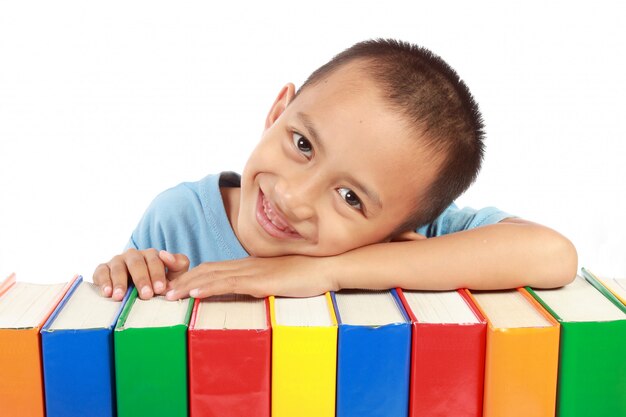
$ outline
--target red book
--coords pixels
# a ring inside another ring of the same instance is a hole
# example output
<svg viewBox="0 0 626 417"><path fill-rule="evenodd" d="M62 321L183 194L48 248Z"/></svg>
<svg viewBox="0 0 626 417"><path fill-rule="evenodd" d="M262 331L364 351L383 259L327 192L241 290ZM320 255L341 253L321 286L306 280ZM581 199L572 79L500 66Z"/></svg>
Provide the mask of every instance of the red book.
<svg viewBox="0 0 626 417"><path fill-rule="evenodd" d="M270 416L271 329L269 315L269 306L267 300L240 295L228 295L195 300L188 335L189 365L189 391L190 417L227 416L231 417Z"/></svg>
<svg viewBox="0 0 626 417"><path fill-rule="evenodd" d="M459 417L482 417L482 410L486 336L486 319L472 302L466 290L443 292L435 292L399 290L398 293L411 319L413 328L412 337L409 416L414 417L454 416Z"/></svg>

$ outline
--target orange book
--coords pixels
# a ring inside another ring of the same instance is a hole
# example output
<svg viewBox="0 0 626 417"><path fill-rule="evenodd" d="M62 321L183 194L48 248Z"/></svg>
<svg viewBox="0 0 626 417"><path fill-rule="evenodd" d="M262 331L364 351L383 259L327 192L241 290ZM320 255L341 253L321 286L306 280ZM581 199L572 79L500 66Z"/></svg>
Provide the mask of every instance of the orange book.
<svg viewBox="0 0 626 417"><path fill-rule="evenodd" d="M44 323L68 289L71 283L43 285L37 284L16 283L14 273L0 284L0 416L14 416L45 417L39 332Z"/></svg>
<svg viewBox="0 0 626 417"><path fill-rule="evenodd" d="M484 389L483 417L551 417L555 416L559 346L559 324L524 288L507 291L471 292L472 296L488 321Z"/></svg>

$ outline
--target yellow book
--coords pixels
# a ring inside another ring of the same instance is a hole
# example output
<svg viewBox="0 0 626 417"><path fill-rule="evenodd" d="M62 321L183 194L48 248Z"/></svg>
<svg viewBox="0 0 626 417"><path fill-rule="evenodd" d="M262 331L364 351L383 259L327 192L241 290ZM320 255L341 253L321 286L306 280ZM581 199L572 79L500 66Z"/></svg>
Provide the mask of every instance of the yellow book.
<svg viewBox="0 0 626 417"><path fill-rule="evenodd" d="M271 408L273 417L326 417L334 417L335 411L337 323L330 293L321 296L305 298L270 297L270 309L272 329L272 375Z"/></svg>

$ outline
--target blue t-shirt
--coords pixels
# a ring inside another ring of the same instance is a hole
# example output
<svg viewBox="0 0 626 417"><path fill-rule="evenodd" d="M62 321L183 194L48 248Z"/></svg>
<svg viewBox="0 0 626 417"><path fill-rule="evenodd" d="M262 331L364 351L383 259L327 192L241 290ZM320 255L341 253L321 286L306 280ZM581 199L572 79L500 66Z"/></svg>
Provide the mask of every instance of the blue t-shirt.
<svg viewBox="0 0 626 417"><path fill-rule="evenodd" d="M249 255L238 240L229 222L220 191L220 186L239 187L240 175L230 172L209 175L199 181L182 183L159 194L151 203L131 236L125 248L167 250L172 253L182 253L190 258L190 269L204 262L238 259ZM459 210L453 203L433 222L418 229L417 232L428 237L439 236L484 225L497 223L510 215L493 207L489 207L478 210L467 207Z"/></svg>

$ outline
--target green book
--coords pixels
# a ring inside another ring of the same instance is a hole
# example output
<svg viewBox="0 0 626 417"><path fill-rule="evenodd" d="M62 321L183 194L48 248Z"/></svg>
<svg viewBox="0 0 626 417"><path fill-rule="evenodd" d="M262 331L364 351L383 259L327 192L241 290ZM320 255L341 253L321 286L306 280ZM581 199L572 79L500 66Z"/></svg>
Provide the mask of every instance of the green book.
<svg viewBox="0 0 626 417"><path fill-rule="evenodd" d="M626 326L626 307L620 304L616 298L596 281L577 276L573 283L561 288L548 290L527 289L561 324L560 361L559 366L557 406L557 417L626 416Z"/></svg>
<svg viewBox="0 0 626 417"><path fill-rule="evenodd" d="M180 301L168 301L163 297L156 297L146 301L137 298L137 291L134 287L115 327L114 338L117 408L118 417L166 417L188 417L187 361L187 329L193 302L192 298Z"/></svg>

